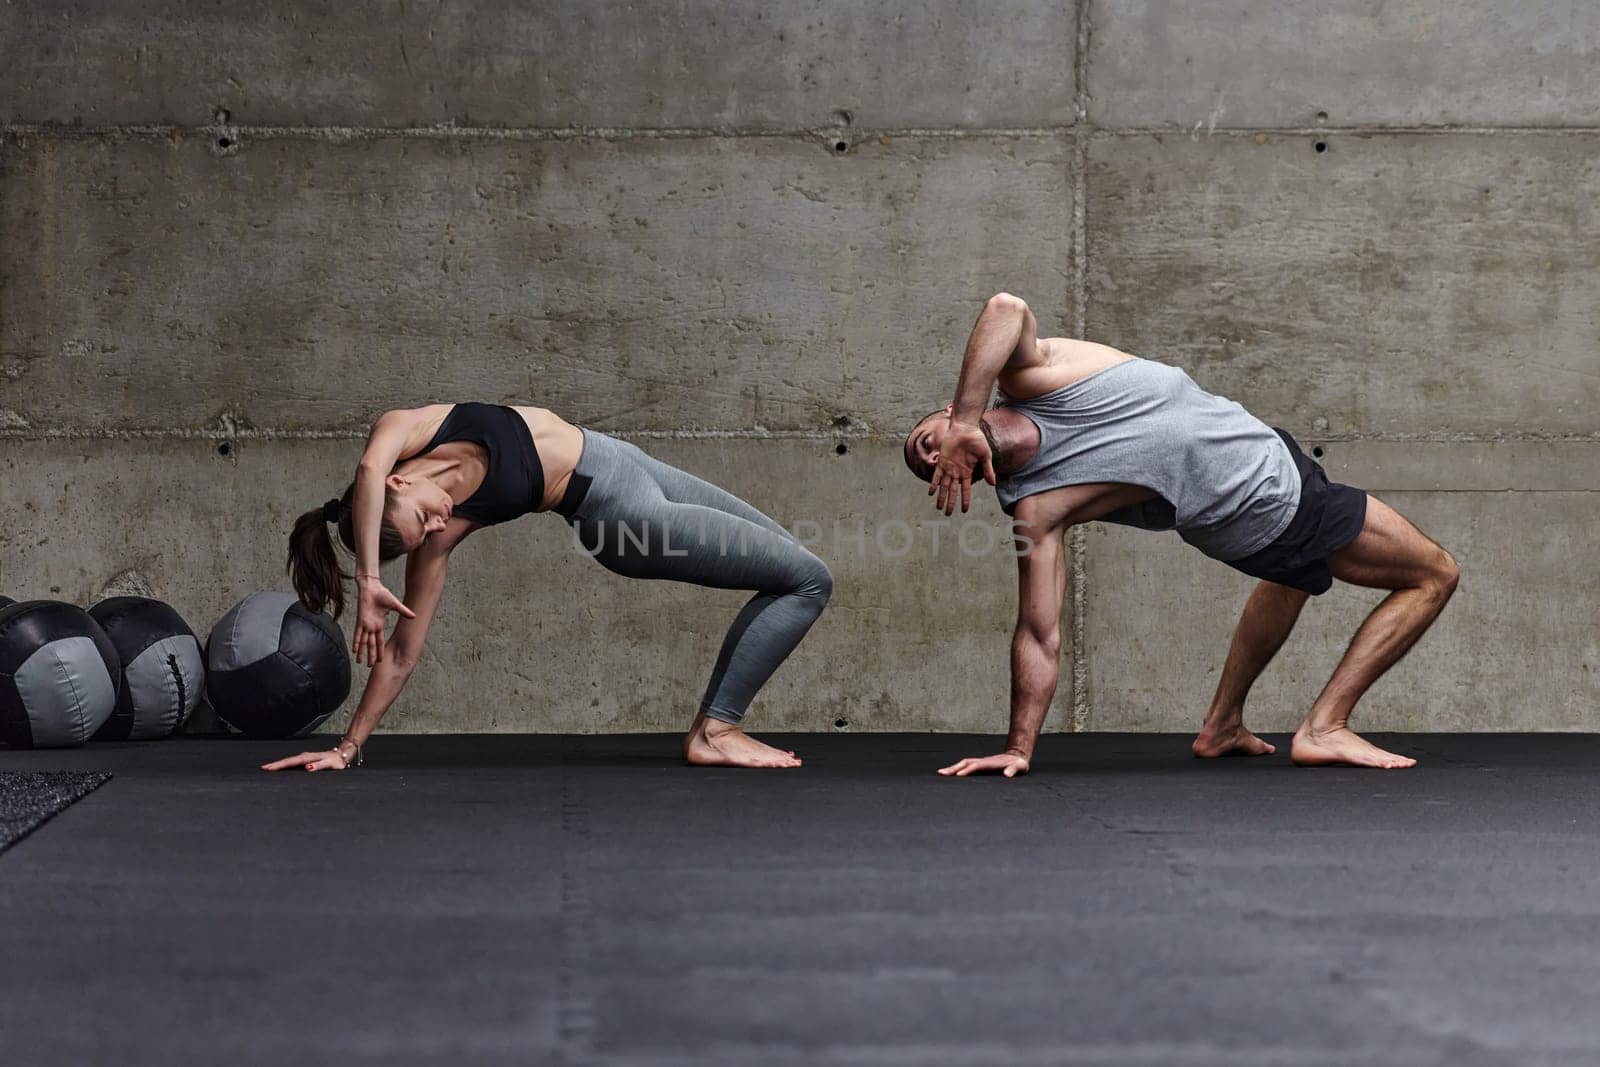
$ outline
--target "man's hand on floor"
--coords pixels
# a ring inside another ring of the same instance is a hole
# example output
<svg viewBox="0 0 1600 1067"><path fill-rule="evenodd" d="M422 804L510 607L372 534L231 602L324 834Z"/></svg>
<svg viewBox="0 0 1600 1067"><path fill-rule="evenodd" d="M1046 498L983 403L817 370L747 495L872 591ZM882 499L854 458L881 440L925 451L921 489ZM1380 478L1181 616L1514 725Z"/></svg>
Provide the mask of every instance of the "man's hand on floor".
<svg viewBox="0 0 1600 1067"><path fill-rule="evenodd" d="M952 765L940 769L938 773L942 775L963 777L975 774L999 773L1009 778L1028 773L1029 761L1016 753L1006 752L1000 754L978 758L965 758Z"/></svg>

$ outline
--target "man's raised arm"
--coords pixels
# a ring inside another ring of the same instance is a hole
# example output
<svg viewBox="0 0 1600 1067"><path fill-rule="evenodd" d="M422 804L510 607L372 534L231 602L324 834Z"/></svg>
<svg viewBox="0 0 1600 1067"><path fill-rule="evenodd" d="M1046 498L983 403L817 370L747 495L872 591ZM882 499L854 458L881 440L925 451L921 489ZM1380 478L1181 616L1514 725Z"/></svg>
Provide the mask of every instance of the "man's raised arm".
<svg viewBox="0 0 1600 1067"><path fill-rule="evenodd" d="M1000 372L1010 364L1031 365L1039 361L1037 341L1037 323L1027 304L1019 297L1001 291L988 299L973 329L965 351L951 418L953 424L975 426L985 410Z"/></svg>
<svg viewBox="0 0 1600 1067"><path fill-rule="evenodd" d="M939 455L930 484L930 495L937 493L936 506L951 515L958 498L963 512L969 510L973 473L981 464L984 480L995 484L991 450L978 424L1000 373L1009 365L1028 366L1040 362L1037 340L1037 323L1026 302L1004 291L990 298L979 316L965 350L948 431L940 444Z"/></svg>

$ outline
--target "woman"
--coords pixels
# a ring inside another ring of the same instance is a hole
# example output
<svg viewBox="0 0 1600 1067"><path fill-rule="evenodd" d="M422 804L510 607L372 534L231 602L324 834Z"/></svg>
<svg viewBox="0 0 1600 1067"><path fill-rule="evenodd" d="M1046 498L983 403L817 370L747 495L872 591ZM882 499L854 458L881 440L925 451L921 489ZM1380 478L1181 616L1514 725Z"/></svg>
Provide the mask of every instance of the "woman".
<svg viewBox="0 0 1600 1067"><path fill-rule="evenodd" d="M307 752L265 765L265 769L342 769L359 760L362 746L401 691L419 661L427 632L442 595L449 555L472 531L532 512L555 510L573 526L586 549L606 568L625 576L756 591L729 629L685 745L685 758L692 764L749 767L797 767L799 758L744 735L739 725L751 699L804 636L829 599L832 582L827 567L772 520L729 493L650 457L631 444L572 425L545 409L464 403L387 412L376 422L352 485L338 498L300 516L291 535L287 570L306 607L341 614L344 602L341 568L328 528L355 554L358 616L353 643L355 658L373 668L347 732L331 751ZM404 602L382 585L378 563L407 555ZM384 635L389 611L401 616L386 645Z"/></svg>

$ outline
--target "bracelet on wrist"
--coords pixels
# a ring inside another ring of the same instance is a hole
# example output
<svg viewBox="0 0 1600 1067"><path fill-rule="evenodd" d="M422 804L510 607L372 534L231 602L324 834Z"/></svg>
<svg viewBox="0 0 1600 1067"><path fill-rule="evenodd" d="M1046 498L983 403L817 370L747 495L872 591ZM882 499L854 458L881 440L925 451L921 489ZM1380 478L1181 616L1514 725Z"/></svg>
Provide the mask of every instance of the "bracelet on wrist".
<svg viewBox="0 0 1600 1067"><path fill-rule="evenodd" d="M335 750L346 761L346 767L363 765L364 757L361 745L346 737L341 739L336 743ZM343 747L347 743L354 749L354 753L348 757L343 754Z"/></svg>

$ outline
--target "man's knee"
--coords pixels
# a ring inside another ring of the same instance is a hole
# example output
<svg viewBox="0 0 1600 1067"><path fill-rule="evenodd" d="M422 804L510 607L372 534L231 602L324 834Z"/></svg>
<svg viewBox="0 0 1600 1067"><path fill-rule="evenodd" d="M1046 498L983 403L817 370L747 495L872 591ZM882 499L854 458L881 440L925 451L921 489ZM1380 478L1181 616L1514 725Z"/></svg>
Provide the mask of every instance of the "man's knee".
<svg viewBox="0 0 1600 1067"><path fill-rule="evenodd" d="M1458 587L1460 579L1460 569L1455 557L1441 547L1431 565L1427 583L1442 602L1448 601Z"/></svg>

